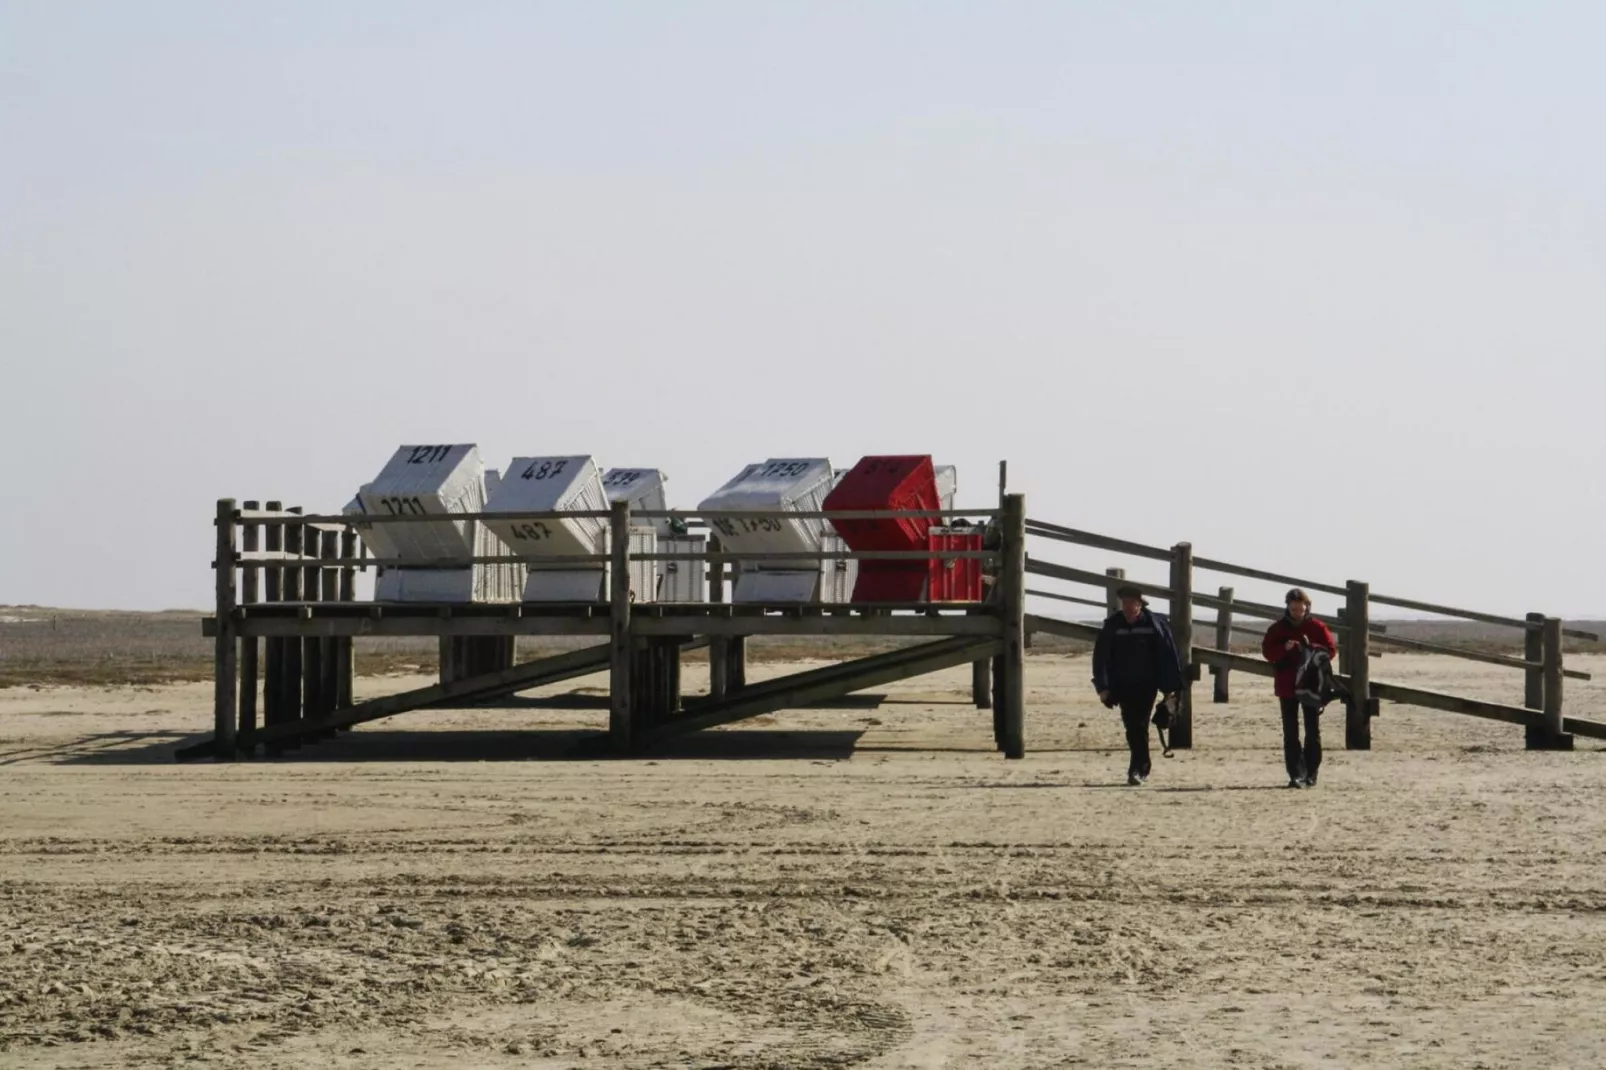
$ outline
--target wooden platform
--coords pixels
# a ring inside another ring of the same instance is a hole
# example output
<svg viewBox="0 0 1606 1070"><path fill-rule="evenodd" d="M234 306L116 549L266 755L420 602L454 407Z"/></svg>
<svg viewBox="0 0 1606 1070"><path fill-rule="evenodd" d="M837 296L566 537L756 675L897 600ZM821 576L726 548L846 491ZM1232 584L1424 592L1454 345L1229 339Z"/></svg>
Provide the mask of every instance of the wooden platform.
<svg viewBox="0 0 1606 1070"><path fill-rule="evenodd" d="M217 646L214 738L181 752L180 758L211 756L223 761L264 747L270 755L370 720L446 702L473 703L573 675L608 670L610 745L621 752L666 735L721 724L796 704L823 700L971 661L976 704L994 707L994 738L1008 758L1024 755L1024 682L1025 503L1022 495L1007 495L998 509L955 513L998 518L999 550L821 552L817 558L903 561L914 567L966 558L992 565L987 603L725 603L726 561L768 558L775 554L730 554L714 543L707 553L631 553L629 504L616 502L607 516L610 550L580 563L609 569L608 601L580 603L359 603L352 598L351 570L363 562L345 525L423 521L421 517L309 517L220 500L217 513L217 611L201 625ZM443 650L441 683L405 694L360 702L349 693L352 641L362 636L438 636ZM918 640L900 649L753 685L746 683L746 640L756 636L873 636ZM637 560L707 560L710 601L695 603L635 603L630 588L631 567ZM513 666L515 637L593 637L607 642L526 665ZM691 645L709 647L711 694L699 703L683 703L680 688L681 654ZM255 720L259 675L265 718L260 728ZM266 598L258 598L258 573L268 576ZM421 567L417 562L377 562L384 567ZM488 565L509 559L473 558Z"/></svg>

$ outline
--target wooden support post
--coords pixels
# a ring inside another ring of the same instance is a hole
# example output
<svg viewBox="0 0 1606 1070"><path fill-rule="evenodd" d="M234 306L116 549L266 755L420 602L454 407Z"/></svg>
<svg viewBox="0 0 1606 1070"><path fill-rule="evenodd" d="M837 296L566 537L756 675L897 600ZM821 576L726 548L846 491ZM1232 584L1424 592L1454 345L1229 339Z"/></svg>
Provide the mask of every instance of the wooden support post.
<svg viewBox="0 0 1606 1070"><path fill-rule="evenodd" d="M650 735L662 717L664 664L661 647L663 638L632 635L631 727L633 739L638 742Z"/></svg>
<svg viewBox="0 0 1606 1070"><path fill-rule="evenodd" d="M1350 656L1351 646L1346 627L1338 631L1335 635L1335 643L1337 647L1337 663L1339 674L1346 676L1350 675ZM1346 612L1344 607L1338 607L1335 612L1335 622L1340 625L1346 625Z"/></svg>
<svg viewBox="0 0 1606 1070"><path fill-rule="evenodd" d="M444 684L513 667L514 636L442 636L439 646L439 680Z"/></svg>
<svg viewBox="0 0 1606 1070"><path fill-rule="evenodd" d="M972 663L972 698L977 709L988 709L992 707L991 686L991 659L981 659Z"/></svg>
<svg viewBox="0 0 1606 1070"><path fill-rule="evenodd" d="M632 743L632 720L631 667L633 652L631 621L629 554L630 543L629 526L630 509L628 501L616 501L611 505L610 528L610 621L611 643L610 672L610 744L616 753L628 752Z"/></svg>
<svg viewBox="0 0 1606 1070"><path fill-rule="evenodd" d="M215 644L214 735L218 760L229 761L235 757L238 687L236 638L238 625L235 617L236 599L236 504L234 499L219 499L216 506L215 609L217 626Z"/></svg>
<svg viewBox="0 0 1606 1070"><path fill-rule="evenodd" d="M1525 670L1525 707L1536 710L1544 710L1545 684L1543 626L1546 616L1542 613L1528 613L1525 618L1532 626L1525 630L1524 659L1536 667Z"/></svg>
<svg viewBox="0 0 1606 1070"><path fill-rule="evenodd" d="M1190 749L1193 745L1193 682L1197 667L1193 654L1193 554L1191 543L1180 543L1173 547L1169 586L1173 594L1169 604L1171 625L1180 658L1183 684L1169 736L1169 743L1173 749Z"/></svg>
<svg viewBox="0 0 1606 1070"><path fill-rule="evenodd" d="M296 638L285 638L283 714L285 722L293 722L302 718L304 706L303 641ZM303 571L300 566L283 569L283 601L291 603L303 601ZM304 554L304 528L297 524L288 524L283 526L285 554L299 557ZM283 749L292 750L302 746L299 737L285 741ZM284 511L294 514L303 513L301 507L291 506Z"/></svg>
<svg viewBox="0 0 1606 1070"><path fill-rule="evenodd" d="M1110 579L1106 586L1106 606L1110 616L1121 611L1120 600L1116 594L1116 590L1126 578L1125 568L1112 567L1107 569L1105 575Z"/></svg>
<svg viewBox="0 0 1606 1070"><path fill-rule="evenodd" d="M739 691L747 686L747 663L748 637L744 635L727 637L726 667L727 673L727 692Z"/></svg>
<svg viewBox="0 0 1606 1070"><path fill-rule="evenodd" d="M1348 656L1348 671L1352 698L1346 712L1346 748L1352 750L1371 750L1371 721L1374 711L1369 678L1369 632L1370 626L1369 583L1349 580L1346 584L1346 600L1344 616L1348 640L1345 646Z"/></svg>
<svg viewBox="0 0 1606 1070"><path fill-rule="evenodd" d="M237 739L240 753L249 755L254 749L253 737L258 720L259 639L242 637L240 641L238 726ZM259 568L247 567L241 570L241 605L255 605L260 601L261 573ZM261 525L245 521L241 526L242 550L249 555L260 551ZM242 506L247 512L260 510L260 502L247 500Z"/></svg>
<svg viewBox="0 0 1606 1070"><path fill-rule="evenodd" d="M321 639L312 637L302 639L303 698L302 718L320 717L324 712L322 658L323 648ZM317 562L321 554L320 530L306 524L302 530L302 554L308 563L302 568L302 599L308 603L321 600L321 580L323 569Z"/></svg>
<svg viewBox="0 0 1606 1070"><path fill-rule="evenodd" d="M283 722L285 715L285 691L284 672L286 639L275 637L264 640L263 725L267 727ZM284 600L284 573L278 568L264 569L263 584L266 602L277 603ZM276 524L266 526L264 534L265 551L272 553L283 552L285 527ZM271 743L265 746L265 754L276 757L283 749L277 744ZM282 511L282 502L270 500L264 504L268 512Z"/></svg>
<svg viewBox="0 0 1606 1070"><path fill-rule="evenodd" d="M632 727L644 735L650 733L654 726L654 714L651 661L652 651L652 639L636 637L632 639L630 655L630 692L633 699Z"/></svg>
<svg viewBox="0 0 1606 1070"><path fill-rule="evenodd" d="M990 699L995 749L1004 752L1006 735L1006 711L1008 707L1005 662L1005 656L1001 651L992 657L989 664L990 686ZM998 503L999 515L995 523L998 533L997 547L1002 551L1005 502L1007 462L1001 460ZM988 592L989 600L1002 605L1004 588L1003 569L1003 557L1002 552L998 564L982 566L991 569L994 581Z"/></svg>
<svg viewBox="0 0 1606 1070"><path fill-rule="evenodd" d="M991 702L995 748L1002 753L1005 745L1005 712L1007 705L1005 690L1004 654L997 654L991 660L990 668L991 686Z"/></svg>
<svg viewBox="0 0 1606 1070"><path fill-rule="evenodd" d="M1544 712L1547 731L1555 738L1563 736L1563 700L1564 676L1562 623L1559 618L1548 617L1543 621L1542 642L1544 673Z"/></svg>
<svg viewBox="0 0 1606 1070"><path fill-rule="evenodd" d="M453 682L458 678L458 672L456 668L457 637L446 635L438 638L438 682L443 685Z"/></svg>
<svg viewBox="0 0 1606 1070"><path fill-rule="evenodd" d="M646 704L647 717L641 727L648 732L662 724L667 717L667 661L663 638L636 639L638 647L645 655ZM633 694L637 699L638 712L643 708L641 692L633 690Z"/></svg>
<svg viewBox="0 0 1606 1070"><path fill-rule="evenodd" d="M727 645L724 637L714 636L709 640L708 655L710 678L710 699L717 700L725 696L727 689ZM722 604L725 600L725 563L720 560L708 561L708 601L712 604ZM717 552L722 548L717 535L710 534L706 544L710 551Z"/></svg>
<svg viewBox="0 0 1606 1070"><path fill-rule="evenodd" d="M331 637L318 640L320 676L318 716L331 712L338 706L339 678L338 647L341 640ZM340 571L338 566L326 565L320 569L320 600L329 603L338 602L340 597ZM340 532L332 530L319 531L320 545L320 558L326 562L340 559ZM336 733L331 730L324 735L331 737Z"/></svg>
<svg viewBox="0 0 1606 1070"><path fill-rule="evenodd" d="M642 685L633 695L636 707L635 728L648 732L661 726L676 715L679 709L679 682L680 640L675 637L653 637L637 641L637 653L643 664L639 677Z"/></svg>
<svg viewBox="0 0 1606 1070"><path fill-rule="evenodd" d="M348 636L337 639L336 692L335 706L342 709L350 707L354 701L354 639ZM348 603L356 601L355 581L355 567L345 566L340 569L338 595L339 601ZM357 534L349 528L340 533L340 558L351 561L357 557Z"/></svg>
<svg viewBox="0 0 1606 1070"><path fill-rule="evenodd" d="M1530 730L1527 739L1528 749L1556 750L1573 750L1573 736L1564 731L1563 699L1564 675L1562 620L1554 617L1544 617L1541 635L1544 689L1543 698L1543 717L1536 731Z"/></svg>
<svg viewBox="0 0 1606 1070"><path fill-rule="evenodd" d="M1215 631L1215 648L1224 652L1231 652L1233 614L1231 606L1235 590L1231 587L1219 587L1217 596L1223 604L1218 608ZM1220 704L1230 702L1230 670L1224 666L1214 666L1211 670L1214 677L1212 702Z"/></svg>
<svg viewBox="0 0 1606 1070"><path fill-rule="evenodd" d="M677 672L680 648L678 638L660 638L658 642L657 658L657 687L660 703L658 719L660 723L668 722L679 710Z"/></svg>
<svg viewBox="0 0 1606 1070"><path fill-rule="evenodd" d="M992 709L995 748L1001 751L1003 747L1003 704L1000 700L998 689L1002 673L1002 654L973 662L972 699L977 709ZM980 566L985 579L989 581L985 587L984 602L996 603L1000 600L1001 584L999 563L985 562ZM1006 491L1007 462L1001 461L998 507L1002 512ZM984 546L990 547L988 539L984 537ZM1003 521L1000 512L999 525Z"/></svg>
<svg viewBox="0 0 1606 1070"><path fill-rule="evenodd" d="M1026 546L1024 494L1006 494L1001 517L1001 565L999 578L1004 647L1002 653L1002 748L1006 759L1024 758L1024 687Z"/></svg>
<svg viewBox="0 0 1606 1070"><path fill-rule="evenodd" d="M339 602L356 602L355 580L356 566L346 565L339 569ZM358 556L358 541L356 532L348 528L339 534L340 556L343 560L355 560Z"/></svg>
<svg viewBox="0 0 1606 1070"><path fill-rule="evenodd" d="M330 564L326 564L319 569L319 600L325 602L333 603L340 601L340 567ZM340 533L332 530L319 530L319 559L329 563L339 559L339 548Z"/></svg>
<svg viewBox="0 0 1606 1070"><path fill-rule="evenodd" d="M667 675L667 691L668 705L666 717L671 719L679 715L681 708L682 645L679 638L666 639Z"/></svg>
<svg viewBox="0 0 1606 1070"><path fill-rule="evenodd" d="M500 671L511 668L516 664L517 637L512 635L494 637L494 649L491 655L491 666L487 671Z"/></svg>
<svg viewBox="0 0 1606 1070"><path fill-rule="evenodd" d="M1537 667L1525 669L1524 707L1543 712L1545 705L1545 682L1543 628L1545 617L1544 613L1528 613L1525 618L1529 623L1538 626L1527 628L1524 638L1524 659ZM1525 726L1524 731L1526 749L1542 749L1546 739L1546 727L1540 720Z"/></svg>

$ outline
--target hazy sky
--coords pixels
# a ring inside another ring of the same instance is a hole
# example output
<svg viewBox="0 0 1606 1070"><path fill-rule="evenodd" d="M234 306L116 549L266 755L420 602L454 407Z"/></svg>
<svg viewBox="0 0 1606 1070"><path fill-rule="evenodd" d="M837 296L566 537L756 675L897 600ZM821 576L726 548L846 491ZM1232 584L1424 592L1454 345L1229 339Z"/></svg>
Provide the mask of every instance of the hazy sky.
<svg viewBox="0 0 1606 1070"><path fill-rule="evenodd" d="M665 468L673 504L691 506L748 462L771 456L927 452L960 467L961 501L989 505L1001 457L1033 516L1320 579L1505 612L1606 613L1600 420L1606 345L1606 6L1590 3L798 3L6 2L0 2L0 602L148 609L208 602L212 502L225 495L336 509L404 442L477 442L494 465L516 454L594 453L601 463ZM1115 558L1044 552L1102 568Z"/></svg>

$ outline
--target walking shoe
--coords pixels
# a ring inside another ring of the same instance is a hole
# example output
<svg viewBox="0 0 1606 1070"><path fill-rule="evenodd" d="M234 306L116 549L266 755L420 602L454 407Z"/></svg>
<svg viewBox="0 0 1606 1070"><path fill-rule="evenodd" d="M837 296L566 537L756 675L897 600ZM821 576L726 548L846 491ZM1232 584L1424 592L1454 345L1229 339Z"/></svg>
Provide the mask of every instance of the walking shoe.
<svg viewBox="0 0 1606 1070"><path fill-rule="evenodd" d="M1129 786L1141 786L1143 783L1143 778L1134 772L1128 773L1127 784Z"/></svg>
<svg viewBox="0 0 1606 1070"><path fill-rule="evenodd" d="M1312 788L1317 786L1317 774L1311 774L1306 777L1304 783L1307 788Z"/></svg>
<svg viewBox="0 0 1606 1070"><path fill-rule="evenodd" d="M1300 789L1305 787L1305 781L1298 779L1291 779L1288 784L1287 787L1291 789Z"/></svg>

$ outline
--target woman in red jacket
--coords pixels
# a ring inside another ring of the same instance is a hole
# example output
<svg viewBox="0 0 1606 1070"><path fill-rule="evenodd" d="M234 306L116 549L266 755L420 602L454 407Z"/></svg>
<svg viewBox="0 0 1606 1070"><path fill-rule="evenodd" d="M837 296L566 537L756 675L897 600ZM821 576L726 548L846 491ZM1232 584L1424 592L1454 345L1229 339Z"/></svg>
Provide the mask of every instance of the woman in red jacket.
<svg viewBox="0 0 1606 1070"><path fill-rule="evenodd" d="M1263 641L1263 656L1276 666L1275 693L1281 703L1285 761L1292 789L1316 786L1321 756L1319 708L1307 707L1304 712L1305 740L1301 746L1299 726L1301 704L1295 696L1295 677L1304 646L1325 650L1329 657L1336 657L1336 646L1331 632L1325 624L1311 615L1311 599L1302 589L1296 588L1286 593L1286 614L1268 629Z"/></svg>

